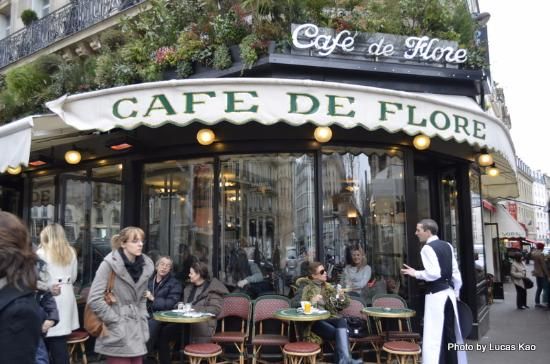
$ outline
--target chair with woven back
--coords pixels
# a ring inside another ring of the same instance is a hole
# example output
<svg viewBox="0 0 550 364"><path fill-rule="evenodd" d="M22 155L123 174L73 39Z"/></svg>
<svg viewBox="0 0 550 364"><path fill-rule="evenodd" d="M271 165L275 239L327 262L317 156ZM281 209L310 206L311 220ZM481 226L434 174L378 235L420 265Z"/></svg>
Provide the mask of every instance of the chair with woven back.
<svg viewBox="0 0 550 364"><path fill-rule="evenodd" d="M380 355L382 346L384 342L384 338L379 335L373 334L372 328L370 323L370 319L363 314L362 310L364 307L363 303L359 300L355 299L351 296L350 305L340 312L341 315L345 317L355 317L361 319L366 323L367 331L367 336L361 337L349 337L350 349L353 352L356 346L362 347L359 351L362 359L365 351L363 347L364 344L370 344L375 352L377 364L381 364L381 359Z"/></svg>
<svg viewBox="0 0 550 364"><path fill-rule="evenodd" d="M377 322L379 334L382 334L388 338L388 340L408 340L414 342L419 342L421 338L420 334L412 331L412 327L410 318L402 318L398 319L399 330L389 330L384 333L380 319ZM387 307L395 309L399 309L408 308L405 300L400 296L396 294L379 294L374 297L372 303L372 307ZM403 330L402 320L404 320L406 324L406 330Z"/></svg>
<svg viewBox="0 0 550 364"><path fill-rule="evenodd" d="M248 337L251 314L251 303L250 298L248 295L240 293L231 293L224 296L221 312L217 317L218 321L220 321L220 331L216 332L212 337L212 342L222 345L233 344L239 353L239 363L244 364L246 352L246 344ZM226 321L231 318L238 319L240 326L240 330L229 330L226 326Z"/></svg>
<svg viewBox="0 0 550 364"><path fill-rule="evenodd" d="M289 326L288 322L281 321L274 318L274 315L278 310L290 308L290 300L286 297L278 295L265 295L257 298L253 305L253 323L251 343L253 347L253 359L252 363L255 364L259 360L262 347L269 346L273 346L283 348L289 341ZM270 329L276 329L277 331L272 330L268 334L266 324L271 322L275 323L276 320L276 325L270 325Z"/></svg>

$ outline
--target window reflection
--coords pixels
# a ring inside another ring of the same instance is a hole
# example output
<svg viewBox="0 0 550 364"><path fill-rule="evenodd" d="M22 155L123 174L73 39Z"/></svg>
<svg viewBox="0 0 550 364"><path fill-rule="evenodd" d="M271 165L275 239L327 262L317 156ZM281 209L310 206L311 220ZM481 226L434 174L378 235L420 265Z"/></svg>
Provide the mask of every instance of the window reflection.
<svg viewBox="0 0 550 364"><path fill-rule="evenodd" d="M485 280L486 275L485 272L485 251L483 237L482 205L481 195L480 180L479 172L471 169L469 174L471 202L472 220L472 230L474 249L474 261L476 273L476 280L478 283Z"/></svg>
<svg viewBox="0 0 550 364"><path fill-rule="evenodd" d="M45 226L54 222L55 202L55 191L54 176L49 177L44 177L34 178L32 181L32 197L31 206L30 229L32 244L39 245L39 235L41 231Z"/></svg>
<svg viewBox="0 0 550 364"><path fill-rule="evenodd" d="M403 260L405 236L404 189L403 178L403 160L400 152L393 150L326 148L322 157L323 175L323 246L325 254L325 263L328 267L331 279L348 285L369 305L376 293L403 293L400 271ZM352 259L359 251L365 255L365 263ZM361 284L359 288L353 284Z"/></svg>
<svg viewBox="0 0 550 364"><path fill-rule="evenodd" d="M171 255L174 259L174 270L179 279L187 279L191 264L196 260L203 261L212 267L213 245L212 215L213 197L213 167L212 160L189 160L187 161L170 161L145 165L145 197L147 202L145 230L148 255L155 260L160 255Z"/></svg>
<svg viewBox="0 0 550 364"><path fill-rule="evenodd" d="M297 277L303 274L308 261L315 259L314 187L313 157L308 155L273 154L260 156L246 155L224 157L221 162L220 183L220 216L221 224L220 233L221 247L220 276L229 286L239 286L239 281L243 279L242 268L243 260L248 260L247 274L253 274L257 267L261 270L262 278L252 277L248 281L252 280L249 285L239 288L254 296L260 292L268 290L286 294L290 283Z"/></svg>

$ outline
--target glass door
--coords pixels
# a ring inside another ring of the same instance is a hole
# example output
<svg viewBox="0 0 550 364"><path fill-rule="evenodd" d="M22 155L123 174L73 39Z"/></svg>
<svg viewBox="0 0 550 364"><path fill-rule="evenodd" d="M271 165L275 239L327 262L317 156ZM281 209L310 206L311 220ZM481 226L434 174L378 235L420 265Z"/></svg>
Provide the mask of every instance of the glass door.
<svg viewBox="0 0 550 364"><path fill-rule="evenodd" d="M60 179L61 187L60 222L64 227L68 241L77 250L79 276L78 281L83 285L88 284L93 278L97 269L105 256L111 251L110 241L112 236L120 230L122 198L122 190L119 178L102 178L108 167L104 167L92 171L98 178L89 177L85 171L75 174L63 174Z"/></svg>

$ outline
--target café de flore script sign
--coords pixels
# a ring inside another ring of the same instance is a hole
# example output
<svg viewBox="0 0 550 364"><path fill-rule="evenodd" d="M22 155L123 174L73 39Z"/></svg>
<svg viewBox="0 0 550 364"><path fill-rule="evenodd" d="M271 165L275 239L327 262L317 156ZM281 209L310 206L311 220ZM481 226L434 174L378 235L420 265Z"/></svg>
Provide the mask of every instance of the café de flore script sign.
<svg viewBox="0 0 550 364"><path fill-rule="evenodd" d="M318 125L338 125L344 128L362 127L369 130L384 129L390 133L403 132L413 136L419 133L479 145L491 145L503 133L493 133L491 128L498 127L498 121L481 111L473 101L469 104L452 103L434 95L424 95L364 86L306 80L237 78L177 80L139 84L62 97L47 104L49 108L60 116L66 123L79 130L96 130L105 131L115 128L133 129L141 125L159 127L167 123L184 126L196 121L208 125L213 125L225 120L240 125L252 121L267 125L283 122L295 126L310 123Z"/></svg>
<svg viewBox="0 0 550 364"><path fill-rule="evenodd" d="M304 24L298 25L292 24L292 37L293 53L298 54L318 56L341 57L360 59L375 59L390 62L413 62L449 64L460 64L467 61L467 49L458 48L457 42L442 40L425 36L401 36L389 34L352 32L348 30L337 31L329 28L320 28L313 24Z"/></svg>

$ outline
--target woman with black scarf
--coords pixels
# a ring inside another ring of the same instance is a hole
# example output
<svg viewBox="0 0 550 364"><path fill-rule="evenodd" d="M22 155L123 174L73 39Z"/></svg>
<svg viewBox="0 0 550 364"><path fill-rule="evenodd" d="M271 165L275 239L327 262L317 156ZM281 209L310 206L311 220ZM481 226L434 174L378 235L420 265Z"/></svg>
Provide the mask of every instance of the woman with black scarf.
<svg viewBox="0 0 550 364"><path fill-rule="evenodd" d="M95 351L107 357L107 364L141 364L143 355L147 353L146 343L149 338L149 332L147 320L146 295L148 279L154 273L154 265L150 258L142 254L144 233L139 227L126 227L112 238L113 245L116 249L105 257L97 271L88 296L88 303L92 309L107 326L107 335L98 337L95 346ZM109 306L104 299L104 293L112 273L115 277L112 291L117 301Z"/></svg>

